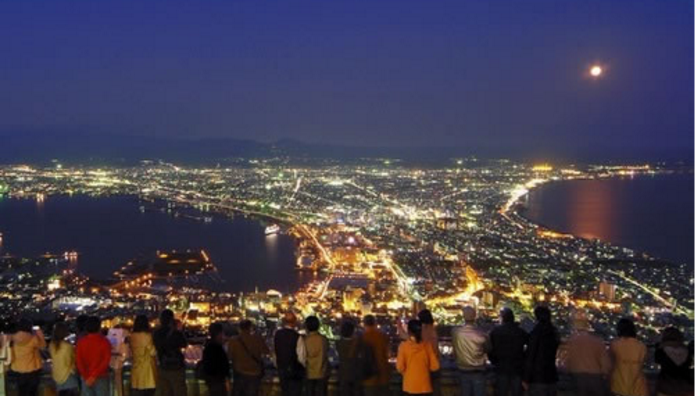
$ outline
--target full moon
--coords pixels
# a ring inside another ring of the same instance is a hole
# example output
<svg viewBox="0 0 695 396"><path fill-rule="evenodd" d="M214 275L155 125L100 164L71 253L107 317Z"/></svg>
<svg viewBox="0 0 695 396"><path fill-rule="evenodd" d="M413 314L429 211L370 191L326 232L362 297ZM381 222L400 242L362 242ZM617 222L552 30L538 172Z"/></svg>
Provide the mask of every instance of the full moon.
<svg viewBox="0 0 695 396"><path fill-rule="evenodd" d="M590 73L593 77L597 77L601 75L602 73L602 68L599 66L598 65L591 67L590 72Z"/></svg>

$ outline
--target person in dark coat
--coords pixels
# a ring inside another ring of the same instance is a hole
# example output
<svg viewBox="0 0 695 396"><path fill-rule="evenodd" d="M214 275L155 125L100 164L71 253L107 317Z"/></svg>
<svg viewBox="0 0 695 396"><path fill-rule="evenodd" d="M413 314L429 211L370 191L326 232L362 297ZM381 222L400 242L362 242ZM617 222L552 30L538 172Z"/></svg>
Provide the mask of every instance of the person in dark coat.
<svg viewBox="0 0 695 396"><path fill-rule="evenodd" d="M537 323L529 336L529 340L524 369L523 380L523 384L528 390L529 396L556 396L558 376L556 365L556 357L559 344L559 337L556 329L551 322L551 312L547 307L539 306L534 309L534 314Z"/></svg>
<svg viewBox="0 0 695 396"><path fill-rule="evenodd" d="M176 328L176 324L174 313L168 309L164 309L160 315L160 326L153 334L153 340L157 353L158 363L157 394L161 396L187 396L186 377L186 366L183 351L187 347L187 342L183 332Z"/></svg>
<svg viewBox="0 0 695 396"><path fill-rule="evenodd" d="M676 327L668 327L663 331L661 341L655 352L655 361L660 367L657 385L657 392L659 395L680 396L688 396L693 395L693 372L691 368L693 357L688 348L685 346L683 334Z"/></svg>
<svg viewBox="0 0 695 396"><path fill-rule="evenodd" d="M358 364L356 356L360 340L355 334L355 323L348 319L343 322L341 326L341 338L337 343L336 347L339 358L338 374L339 392L339 396L359 396L362 394L361 389L361 379L358 373Z"/></svg>
<svg viewBox="0 0 695 396"><path fill-rule="evenodd" d="M494 367L495 371L495 396L521 396L523 393L522 382L522 377L524 369L525 348L528 342L529 335L516 323L513 311L508 308L504 308L500 314L502 320L502 324L494 328L490 333L491 349L488 356Z"/></svg>
<svg viewBox="0 0 695 396"><path fill-rule="evenodd" d="M214 323L209 326L209 337L203 351L202 361L204 377L208 390L209 396L228 396L230 389L230 366L228 357L223 346L226 341L226 336L224 332L224 326L220 323Z"/></svg>
<svg viewBox="0 0 695 396"><path fill-rule="evenodd" d="M297 318L293 312L287 312L284 316L282 321L283 325L282 329L277 330L274 336L274 350L276 363L281 389L282 396L300 396L302 392L304 373L304 367L299 363L297 353L297 344L300 336L296 330L297 322Z"/></svg>

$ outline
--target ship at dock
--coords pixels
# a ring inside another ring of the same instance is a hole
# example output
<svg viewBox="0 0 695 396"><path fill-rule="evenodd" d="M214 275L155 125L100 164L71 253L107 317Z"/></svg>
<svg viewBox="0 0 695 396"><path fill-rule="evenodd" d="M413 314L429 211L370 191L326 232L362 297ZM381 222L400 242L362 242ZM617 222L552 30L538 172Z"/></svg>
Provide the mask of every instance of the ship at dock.
<svg viewBox="0 0 695 396"><path fill-rule="evenodd" d="M265 235L267 236L274 235L280 232L280 228L277 224L273 224L268 226L265 228Z"/></svg>

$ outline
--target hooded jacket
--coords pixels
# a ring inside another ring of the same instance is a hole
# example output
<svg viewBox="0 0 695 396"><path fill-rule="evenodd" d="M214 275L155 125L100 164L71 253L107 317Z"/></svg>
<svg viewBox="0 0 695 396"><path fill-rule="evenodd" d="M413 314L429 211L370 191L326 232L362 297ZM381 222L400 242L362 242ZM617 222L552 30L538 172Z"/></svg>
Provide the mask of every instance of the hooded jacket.
<svg viewBox="0 0 695 396"><path fill-rule="evenodd" d="M401 343L398 350L397 361L397 370L403 375L403 391L409 394L424 394L433 392L430 373L440 369L439 361L430 343L426 342L416 342L412 340L408 340Z"/></svg>
<svg viewBox="0 0 695 396"><path fill-rule="evenodd" d="M647 349L645 345L635 338L629 337L620 337L613 341L610 348L613 359L613 368L611 376L611 391L616 394L624 396L647 396L649 393L646 378L643 372Z"/></svg>
<svg viewBox="0 0 695 396"><path fill-rule="evenodd" d="M660 365L661 369L658 377L657 392L661 394L670 395L683 395L692 394L693 384L693 371L690 367L694 358L685 346L676 344L663 344L656 349L655 356L656 363Z"/></svg>

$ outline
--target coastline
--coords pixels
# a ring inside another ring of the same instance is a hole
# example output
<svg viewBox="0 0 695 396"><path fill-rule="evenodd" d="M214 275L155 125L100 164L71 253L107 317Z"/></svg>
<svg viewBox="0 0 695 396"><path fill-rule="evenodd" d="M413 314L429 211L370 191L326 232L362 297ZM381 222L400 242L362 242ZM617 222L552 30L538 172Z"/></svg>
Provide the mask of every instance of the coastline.
<svg viewBox="0 0 695 396"><path fill-rule="evenodd" d="M559 179L547 179L528 188L526 193L517 197L515 201L509 205L509 210L502 214L514 216L522 220L527 224L542 230L564 235L569 235L573 237L590 241L597 240L612 246L631 250L637 255L645 256L652 261L657 261L670 264L681 264L678 259L668 258L664 258L652 251L648 247L640 246L630 246L610 238L597 235L595 238L577 234L573 229L553 225L529 215L530 205L522 201L530 199L531 194L549 186L566 185L581 181L588 182L606 182L608 183L617 181L626 182L636 181L637 182L647 179L662 179L670 177L680 177L693 179L693 171L677 171L669 170L651 174L618 175L595 177L579 177Z"/></svg>
<svg viewBox="0 0 695 396"><path fill-rule="evenodd" d="M89 200L112 199L112 203L121 215L132 212L135 220L141 213L158 216L150 220L146 220L140 231L159 233L158 238L145 238L146 242L133 244L132 237L126 228L129 224L142 227L140 221L117 226L118 234L110 233L103 238L116 238L113 243L119 251L115 256L110 250L104 257L94 255L98 248L83 228L75 231L54 245L46 245L40 241L26 244L26 234L29 230L17 227L17 220L6 224L7 228L4 253L17 257L34 258L48 251L62 255L64 251L75 251L88 258L82 263L90 279L107 281L113 271L97 269L94 265L106 258L106 265L116 271L129 260L148 256L158 250L211 249L217 253L211 258L218 268L225 268L221 272L226 274L224 283L237 283L249 273L248 286L229 286L228 292L252 291L254 285L259 285L261 290L280 289L284 292L293 293L305 286L307 278L296 275L297 246L300 242L295 232L282 232L282 240L271 237L255 236L259 229L262 234L264 226L273 223L283 223L283 228L295 225L283 219L235 210L233 214L228 210L211 206L209 211L190 204L162 198L153 199L132 193L120 194L48 194L39 199L33 195L13 195L5 203L26 201L22 206L34 212L33 205L49 205L54 198L60 206L75 199L69 207L76 216L91 216L95 223L101 221L93 216L103 216L103 209L82 214L74 211ZM251 254L247 251L239 251L248 240L239 231L254 239L253 246L260 246L259 254ZM275 282L264 282L258 279L272 278L259 274L276 272L275 268L282 269L283 275L275 276ZM179 228L178 223L183 225L182 231L160 233L172 227ZM231 244L223 242L227 234L238 241ZM197 234L189 242L186 234L192 232ZM49 232L55 232L56 225L52 224ZM232 225L235 221L245 223L240 225ZM46 213L56 212L57 206ZM159 228L150 229L149 223ZM273 246L272 251L268 251L268 246ZM9 214L15 209L11 205ZM125 234L125 240L118 239ZM16 240L13 244L9 238ZM293 280L287 278L291 274Z"/></svg>

